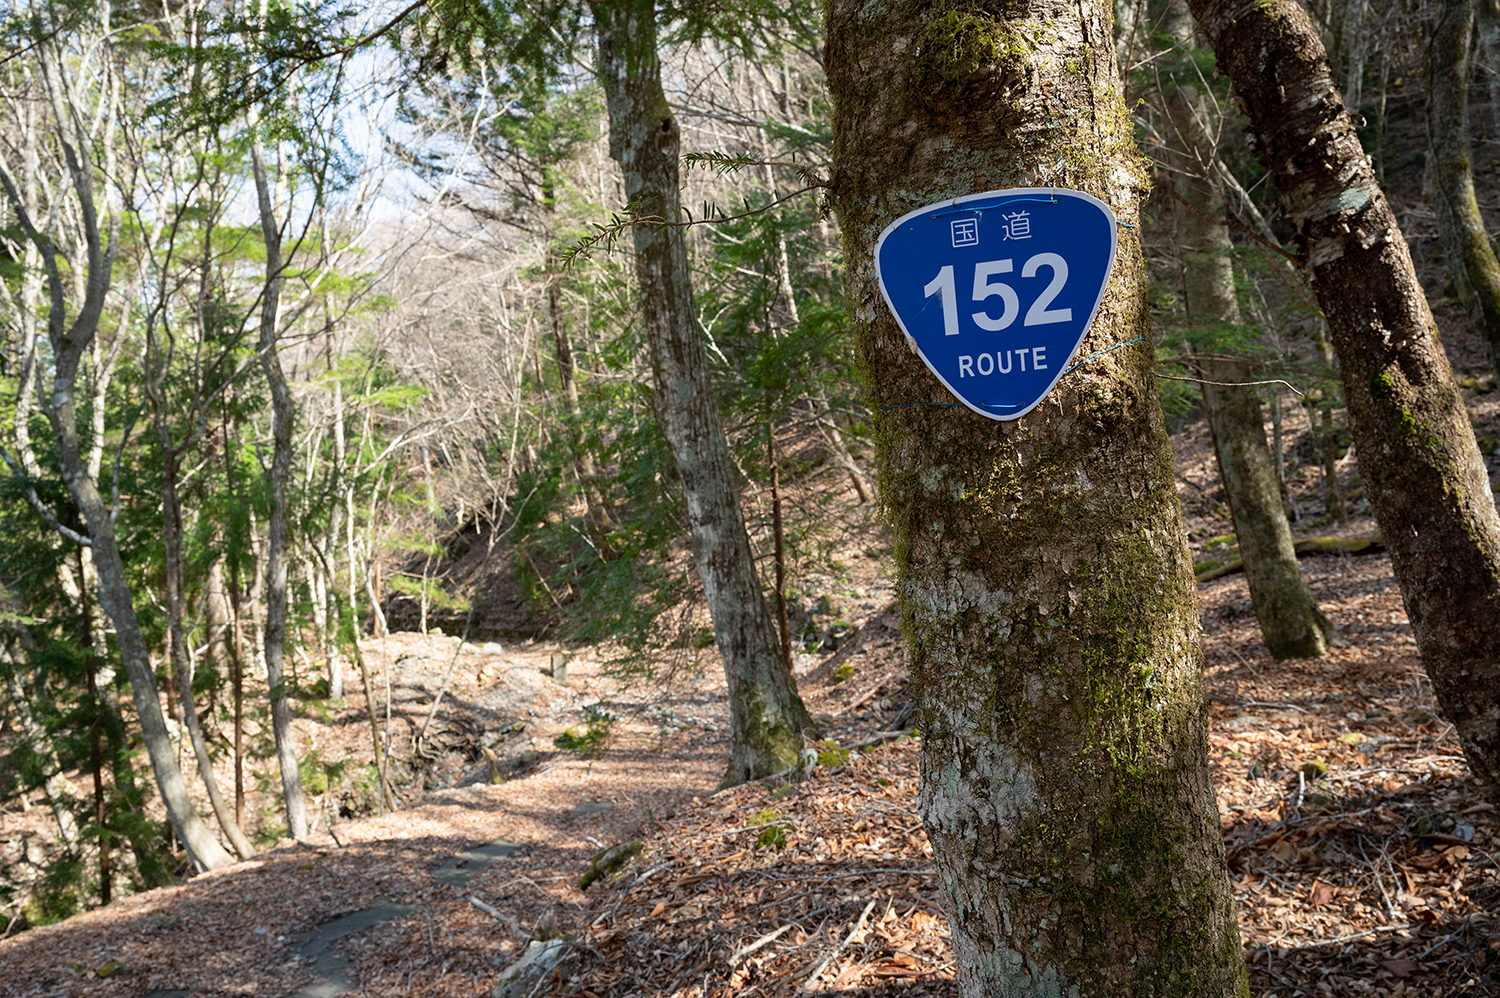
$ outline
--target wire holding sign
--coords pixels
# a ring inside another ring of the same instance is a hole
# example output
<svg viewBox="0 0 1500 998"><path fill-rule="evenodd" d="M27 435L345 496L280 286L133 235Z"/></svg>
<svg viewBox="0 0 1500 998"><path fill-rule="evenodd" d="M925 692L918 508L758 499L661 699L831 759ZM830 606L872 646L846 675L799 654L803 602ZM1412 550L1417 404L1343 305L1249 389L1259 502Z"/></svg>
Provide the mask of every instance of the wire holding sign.
<svg viewBox="0 0 1500 998"><path fill-rule="evenodd" d="M1116 220L1106 204L1083 192L1059 189L1014 189L985 192L909 212L884 229L875 249L875 262L882 295L925 364L963 405L992 419L1013 420L1032 410L1055 385L1090 327L1106 287L1116 252Z"/></svg>

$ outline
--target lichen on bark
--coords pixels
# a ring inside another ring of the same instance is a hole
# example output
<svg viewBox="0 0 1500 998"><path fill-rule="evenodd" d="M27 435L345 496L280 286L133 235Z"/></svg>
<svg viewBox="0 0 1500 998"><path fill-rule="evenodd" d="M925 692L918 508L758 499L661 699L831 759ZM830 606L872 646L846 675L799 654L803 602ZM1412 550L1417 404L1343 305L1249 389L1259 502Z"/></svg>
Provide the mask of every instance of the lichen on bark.
<svg viewBox="0 0 1500 998"><path fill-rule="evenodd" d="M1387 544L1415 639L1441 709L1453 724L1472 770L1500 794L1500 629L1490 625L1500 606L1500 522L1482 458L1405 241L1331 75L1326 53L1308 14L1292 0L1263 0L1249 9L1227 0L1189 0L1190 7L1242 101L1251 128L1258 137L1256 153L1279 187L1284 214L1296 228L1296 243L1325 317L1340 367L1354 441L1376 521Z"/></svg>
<svg viewBox="0 0 1500 998"><path fill-rule="evenodd" d="M726 676L730 705L730 756L722 786L730 786L785 770L796 760L804 733L812 734L815 728L781 654L779 640L755 567L739 499L740 479L730 455L694 307L686 245L680 228L643 220L674 222L680 218L679 164L681 131L662 86L656 35L657 10L654 0L591 3L598 45L598 71L607 100L610 153L622 169L626 196L644 219L633 226L633 246L643 330L652 362L655 414L671 450L688 509L695 567L702 582Z"/></svg>
<svg viewBox="0 0 1500 998"><path fill-rule="evenodd" d="M981 190L1052 185L1093 193L1133 226L1144 181L1114 65L1110 7L1099 2L953 5L1017 44L993 45L968 76L958 80L942 47L923 44L950 8L905 2L870 9L853 0L828 4L827 69L835 104L833 197L844 231L858 347L875 419L880 491L897 540L898 576L923 739L921 811L934 847L965 995L1248 995L1208 767L1196 597L1148 343L1113 350L1065 376L1042 405L1015 423L997 423L960 407L921 406L950 400L912 352L875 286L871 251L884 226L914 208ZM1080 356L1149 334L1139 242L1124 228L1113 278Z"/></svg>

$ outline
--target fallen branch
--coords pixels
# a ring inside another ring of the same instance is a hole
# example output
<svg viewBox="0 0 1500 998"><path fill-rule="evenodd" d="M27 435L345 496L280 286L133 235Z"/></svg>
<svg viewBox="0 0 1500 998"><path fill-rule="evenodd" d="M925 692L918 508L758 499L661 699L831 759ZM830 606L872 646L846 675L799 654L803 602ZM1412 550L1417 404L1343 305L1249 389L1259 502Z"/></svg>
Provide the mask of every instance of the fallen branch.
<svg viewBox="0 0 1500 998"><path fill-rule="evenodd" d="M826 969L842 952L848 945L851 939L862 930L865 920L873 909L876 903L876 899L871 899L859 917L855 926L851 931L817 967L796 994L805 994L814 985Z"/></svg>
<svg viewBox="0 0 1500 998"><path fill-rule="evenodd" d="M1412 924L1404 924L1377 927L1366 931L1293 947L1275 947L1284 953L1288 953L1317 948L1350 941L1386 932L1403 931L1413 928Z"/></svg>
<svg viewBox="0 0 1500 998"><path fill-rule="evenodd" d="M916 729L903 729L879 732L846 747L851 750L861 749L889 741L899 740L901 738L912 736Z"/></svg>
<svg viewBox="0 0 1500 998"><path fill-rule="evenodd" d="M1354 538L1318 537L1304 539L1293 543L1294 551L1300 557L1320 554L1339 553L1354 555L1363 555L1383 552L1385 548L1382 540L1377 537ZM1237 552L1226 557L1207 559L1194 563L1195 574L1197 582L1205 582L1238 572L1243 571L1243 560ZM1238 552L1237 546L1232 551Z"/></svg>
<svg viewBox="0 0 1500 998"><path fill-rule="evenodd" d="M514 920L504 915L496 909L473 896L468 896L467 901L481 911L491 916L513 929L524 934L525 930Z"/></svg>

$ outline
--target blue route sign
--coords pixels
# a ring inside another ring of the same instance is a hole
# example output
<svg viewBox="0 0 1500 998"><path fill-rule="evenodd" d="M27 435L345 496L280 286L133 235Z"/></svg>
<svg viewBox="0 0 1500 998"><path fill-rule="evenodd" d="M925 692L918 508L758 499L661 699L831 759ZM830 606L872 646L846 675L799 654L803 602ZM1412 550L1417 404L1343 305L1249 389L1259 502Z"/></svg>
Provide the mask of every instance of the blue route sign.
<svg viewBox="0 0 1500 998"><path fill-rule="evenodd" d="M875 249L876 270L884 298L926 365L960 401L975 411L997 420L1015 419L1032 410L1055 385L1091 325L1106 286L1116 252L1116 222L1110 207L1087 193L1063 189L1031 188L989 191L926 207L902 216L883 231Z"/></svg>

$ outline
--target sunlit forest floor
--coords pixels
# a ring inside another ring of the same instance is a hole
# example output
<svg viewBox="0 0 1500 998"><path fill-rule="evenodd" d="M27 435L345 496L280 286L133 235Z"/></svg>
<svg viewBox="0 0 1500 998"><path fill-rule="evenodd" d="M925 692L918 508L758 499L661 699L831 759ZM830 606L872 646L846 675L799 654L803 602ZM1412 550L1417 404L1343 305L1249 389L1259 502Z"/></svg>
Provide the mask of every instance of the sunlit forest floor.
<svg viewBox="0 0 1500 998"><path fill-rule="evenodd" d="M0 942L0 995L295 995L322 974L309 934L354 912L375 909L384 921L323 945L346 963L352 994L457 996L487 993L533 937L560 933L576 941L568 960L538 993L581 997L790 995L802 988L858 995L956 995L950 946L915 800L920 744L880 733L907 722L906 675L884 553L855 546L840 554L838 579L823 580L854 630L833 650L798 658L799 684L830 738L813 777L792 786L754 784L717 794L728 712L714 652L674 651L655 681L624 687L601 674L598 650L529 643L486 651L445 637L402 633L363 645L377 678L390 662L392 716L398 731L416 732L451 666L449 687L422 744L432 759L394 774L406 789L399 812L361 817L355 791L330 787L311 845L277 847L253 861ZM1436 716L1386 555L1313 557L1302 562L1316 597L1350 643L1318 661L1272 662L1260 641L1242 574L1201 584L1213 760L1227 851L1256 995L1500 995L1496 810L1469 775L1449 726ZM325 760L372 759L358 685L343 704L305 706L297 726ZM1189 524L1198 540L1221 532L1212 483L1187 481L1202 470L1203 427L1189 424L1174 438ZM602 754L591 759L555 748L554 740L602 700L616 716ZM639 837L643 860L620 880L579 890L579 878L601 847ZM496 840L523 847L457 883L450 876L455 855ZM568 654L566 687L550 676L555 654ZM1338 532L1373 535L1373 523L1357 518ZM1298 534L1334 532L1310 514ZM384 714L385 682L377 679L377 708Z"/></svg>

